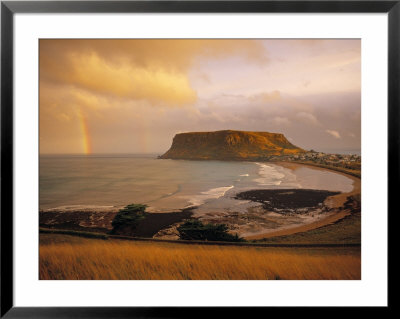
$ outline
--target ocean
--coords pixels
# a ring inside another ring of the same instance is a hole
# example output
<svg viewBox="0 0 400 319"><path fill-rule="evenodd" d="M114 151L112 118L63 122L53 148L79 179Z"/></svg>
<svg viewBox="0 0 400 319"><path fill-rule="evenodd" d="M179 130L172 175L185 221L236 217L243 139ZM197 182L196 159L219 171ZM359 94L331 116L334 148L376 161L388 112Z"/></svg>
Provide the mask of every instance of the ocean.
<svg viewBox="0 0 400 319"><path fill-rule="evenodd" d="M158 159L152 155L40 155L39 186L40 210L58 209L73 210L85 209L104 210L120 207L133 203L148 204L147 212L170 212L193 206L199 206L198 212L204 214L211 210L239 210L246 207L246 202L233 199L234 194L242 191L255 189L300 188L347 192L352 190L352 179L332 171L303 167L294 170L270 163L223 161L197 161Z"/></svg>

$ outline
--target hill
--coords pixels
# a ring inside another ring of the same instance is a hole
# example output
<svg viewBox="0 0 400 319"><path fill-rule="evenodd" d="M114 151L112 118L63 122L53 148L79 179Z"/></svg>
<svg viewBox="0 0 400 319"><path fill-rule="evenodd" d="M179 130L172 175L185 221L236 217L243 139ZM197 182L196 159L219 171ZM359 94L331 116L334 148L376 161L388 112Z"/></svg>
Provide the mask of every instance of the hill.
<svg viewBox="0 0 400 319"><path fill-rule="evenodd" d="M226 130L211 132L194 132L175 134L171 148L159 158L166 159L180 159L203 160L259 160L266 159L270 156L279 155L290 155L304 152L306 151L290 143L283 134L277 133L261 132Z"/></svg>

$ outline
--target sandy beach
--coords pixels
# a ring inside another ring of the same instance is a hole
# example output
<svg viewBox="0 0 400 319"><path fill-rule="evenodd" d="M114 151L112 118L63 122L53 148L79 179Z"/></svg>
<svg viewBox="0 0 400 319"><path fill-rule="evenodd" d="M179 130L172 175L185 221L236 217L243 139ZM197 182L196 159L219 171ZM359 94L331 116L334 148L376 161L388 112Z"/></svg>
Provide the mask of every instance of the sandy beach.
<svg viewBox="0 0 400 319"><path fill-rule="evenodd" d="M351 175L336 171L333 172L345 176L353 181L353 189L349 192L345 192L325 198L324 204L332 210L328 213L324 214L321 218L315 221L301 225L289 225L282 227L278 230L274 231L274 230L267 231L254 235L246 236L246 240L254 240L279 236L291 235L297 233L304 232L332 224L351 214L351 209L345 207L345 204L349 197L354 196L360 196L361 192L361 179ZM327 170L326 168L322 168L315 166L304 164L281 162L276 162L276 164L289 169L295 170L305 166L318 170Z"/></svg>
<svg viewBox="0 0 400 319"><path fill-rule="evenodd" d="M334 223L351 214L351 198L360 196L361 182L359 178L340 172L314 166L303 164L283 162L274 162L273 164L294 171L306 168L323 172L330 172L344 176L352 181L352 189L347 192L332 192L316 189L296 188L274 189L252 188L247 191L234 193L220 198L224 201L228 201L232 208L228 210L216 207L208 211L199 213L194 206L183 211L178 210L162 213L150 213L148 218L139 225L135 233L128 235L144 237L153 237L163 239L179 239L176 227L187 218L197 218L206 223L222 223L227 224L232 234L236 234L248 240L255 240L304 232L325 226ZM44 227L105 233L109 232L112 228L111 223L120 206L78 206L70 205L41 211L39 215L40 226ZM330 181L324 178L324 184Z"/></svg>

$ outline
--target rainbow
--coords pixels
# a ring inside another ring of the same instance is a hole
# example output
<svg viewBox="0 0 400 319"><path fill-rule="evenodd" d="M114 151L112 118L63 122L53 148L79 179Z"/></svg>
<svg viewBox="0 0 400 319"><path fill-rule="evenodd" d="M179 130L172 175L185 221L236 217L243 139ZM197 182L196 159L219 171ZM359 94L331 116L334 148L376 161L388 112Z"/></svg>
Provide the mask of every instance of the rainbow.
<svg viewBox="0 0 400 319"><path fill-rule="evenodd" d="M78 114L80 121L82 136L82 140L83 150L86 155L87 155L91 154L92 150L91 143L91 139L88 127L88 125L86 117L82 112L81 109Z"/></svg>

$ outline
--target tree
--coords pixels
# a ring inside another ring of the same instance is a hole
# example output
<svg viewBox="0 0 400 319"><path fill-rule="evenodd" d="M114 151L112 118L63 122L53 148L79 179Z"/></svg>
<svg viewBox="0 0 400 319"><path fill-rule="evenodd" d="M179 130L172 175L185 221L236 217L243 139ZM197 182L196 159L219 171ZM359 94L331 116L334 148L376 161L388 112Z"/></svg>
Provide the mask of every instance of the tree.
<svg viewBox="0 0 400 319"><path fill-rule="evenodd" d="M220 241L241 242L245 241L236 234L234 235L228 233L228 229L227 225L223 224L214 224L210 223L208 224L204 224L198 220L189 220L177 228L179 235L180 239L187 240L197 240Z"/></svg>
<svg viewBox="0 0 400 319"><path fill-rule="evenodd" d="M112 222L113 230L110 232L114 234L122 227L128 227L133 230L141 220L145 219L148 214L145 210L146 210L147 205L139 204L129 204L119 211L115 216Z"/></svg>

